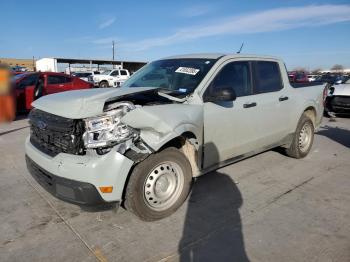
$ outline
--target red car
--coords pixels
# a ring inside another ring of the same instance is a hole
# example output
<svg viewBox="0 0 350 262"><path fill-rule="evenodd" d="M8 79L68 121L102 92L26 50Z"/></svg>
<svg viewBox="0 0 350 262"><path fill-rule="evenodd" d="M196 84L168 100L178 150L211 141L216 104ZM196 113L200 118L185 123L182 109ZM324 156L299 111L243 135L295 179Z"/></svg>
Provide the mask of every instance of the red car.
<svg viewBox="0 0 350 262"><path fill-rule="evenodd" d="M84 89L93 88L93 84L87 82L80 79L80 78L61 73L47 72L37 72L33 73L26 73L14 76L13 79L16 103L17 103L17 112L29 111L32 107L31 108L31 103L42 96L65 91L80 89Z"/></svg>
<svg viewBox="0 0 350 262"><path fill-rule="evenodd" d="M288 72L288 75L290 83L308 83L309 81L309 80L306 73L304 72Z"/></svg>

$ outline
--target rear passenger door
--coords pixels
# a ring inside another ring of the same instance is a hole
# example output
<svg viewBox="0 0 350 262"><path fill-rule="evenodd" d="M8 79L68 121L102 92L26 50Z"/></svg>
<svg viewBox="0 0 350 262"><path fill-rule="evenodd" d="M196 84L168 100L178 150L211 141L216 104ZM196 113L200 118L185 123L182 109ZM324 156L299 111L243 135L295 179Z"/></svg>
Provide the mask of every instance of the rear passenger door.
<svg viewBox="0 0 350 262"><path fill-rule="evenodd" d="M256 146L260 148L269 147L280 142L282 140L288 135L290 114L293 112L293 107L291 97L289 97L288 86L284 86L280 69L282 65L275 61L253 61L254 92L252 99L256 104L257 109L255 120L257 125L256 134Z"/></svg>
<svg viewBox="0 0 350 262"><path fill-rule="evenodd" d="M72 78L67 76L61 75L50 75L50 73L47 77L47 81L46 92L47 94L51 94L65 91L73 89L72 88Z"/></svg>

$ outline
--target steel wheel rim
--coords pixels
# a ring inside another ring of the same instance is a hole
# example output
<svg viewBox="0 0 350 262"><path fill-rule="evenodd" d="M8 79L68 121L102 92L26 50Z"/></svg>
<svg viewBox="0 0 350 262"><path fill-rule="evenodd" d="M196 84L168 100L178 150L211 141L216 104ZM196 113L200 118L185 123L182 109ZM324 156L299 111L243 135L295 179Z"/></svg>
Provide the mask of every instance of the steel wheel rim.
<svg viewBox="0 0 350 262"><path fill-rule="evenodd" d="M182 168L176 163L171 161L167 161L157 165L147 176L144 184L143 193L145 202L150 209L157 211L162 211L167 209L174 205L177 200L181 194L184 183L184 174Z"/></svg>
<svg viewBox="0 0 350 262"><path fill-rule="evenodd" d="M299 147L300 151L305 152L309 149L311 143L312 137L312 129L311 124L307 122L307 123L304 124L300 132L299 137Z"/></svg>

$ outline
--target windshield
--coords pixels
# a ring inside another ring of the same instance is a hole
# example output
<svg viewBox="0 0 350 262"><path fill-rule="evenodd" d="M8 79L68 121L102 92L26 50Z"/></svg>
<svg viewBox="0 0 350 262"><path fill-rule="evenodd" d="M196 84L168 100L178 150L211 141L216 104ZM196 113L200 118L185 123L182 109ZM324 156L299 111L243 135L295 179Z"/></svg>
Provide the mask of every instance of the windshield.
<svg viewBox="0 0 350 262"><path fill-rule="evenodd" d="M113 70L104 70L106 71L102 71L102 74L107 75Z"/></svg>
<svg viewBox="0 0 350 262"><path fill-rule="evenodd" d="M75 76L78 77L87 77L91 75L91 73L76 73Z"/></svg>
<svg viewBox="0 0 350 262"><path fill-rule="evenodd" d="M184 59L172 59L160 60L149 63L138 71L128 80L123 84L123 88L142 87L156 87L184 95L192 93L216 61L215 59L194 59L186 58Z"/></svg>
<svg viewBox="0 0 350 262"><path fill-rule="evenodd" d="M16 81L21 78L27 75L28 75L28 73L24 73L22 74L18 74L13 76L12 79L14 81Z"/></svg>

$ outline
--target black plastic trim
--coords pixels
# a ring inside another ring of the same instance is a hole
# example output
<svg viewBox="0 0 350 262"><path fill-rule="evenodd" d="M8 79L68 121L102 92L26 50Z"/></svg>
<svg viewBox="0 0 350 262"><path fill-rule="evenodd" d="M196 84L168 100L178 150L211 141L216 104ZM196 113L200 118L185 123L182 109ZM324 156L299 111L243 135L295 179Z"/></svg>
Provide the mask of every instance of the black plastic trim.
<svg viewBox="0 0 350 262"><path fill-rule="evenodd" d="M42 168L38 165L26 155L26 160L27 168L35 180L46 190L54 196L62 200L72 203L80 205L99 205L103 204L110 203L102 199L95 186L89 183L83 182L78 181L64 178L54 175Z"/></svg>

